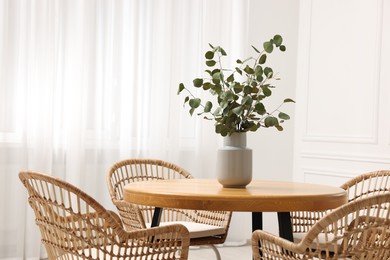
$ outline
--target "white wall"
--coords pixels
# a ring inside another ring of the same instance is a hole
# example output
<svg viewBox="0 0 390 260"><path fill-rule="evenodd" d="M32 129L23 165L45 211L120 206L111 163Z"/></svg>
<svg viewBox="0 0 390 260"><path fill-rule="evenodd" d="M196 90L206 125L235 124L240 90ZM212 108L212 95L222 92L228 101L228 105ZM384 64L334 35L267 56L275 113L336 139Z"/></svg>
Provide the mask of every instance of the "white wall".
<svg viewBox="0 0 390 260"><path fill-rule="evenodd" d="M390 66L390 0L344 0L315 1L302 0L298 1L251 1L249 22L248 43L255 45L274 34L279 33L283 36L288 49L285 55L278 55L274 61L282 79L275 95L295 98L297 102L294 106L288 108L293 120L285 125L285 131L281 134L268 129L249 135L248 145L253 149L254 159L254 178L261 178L277 180L291 180L332 185L339 185L350 178L367 171L390 168L390 75L387 70ZM248 237L242 230L250 230L250 213L234 213L229 239L244 239ZM265 218L264 229L276 234L276 214L266 213Z"/></svg>
<svg viewBox="0 0 390 260"><path fill-rule="evenodd" d="M301 1L299 35L297 83L297 94L295 140L295 156L294 179L305 182L338 185L350 178L367 171L390 168L390 75L388 71L390 64L390 0L351 0Z"/></svg>

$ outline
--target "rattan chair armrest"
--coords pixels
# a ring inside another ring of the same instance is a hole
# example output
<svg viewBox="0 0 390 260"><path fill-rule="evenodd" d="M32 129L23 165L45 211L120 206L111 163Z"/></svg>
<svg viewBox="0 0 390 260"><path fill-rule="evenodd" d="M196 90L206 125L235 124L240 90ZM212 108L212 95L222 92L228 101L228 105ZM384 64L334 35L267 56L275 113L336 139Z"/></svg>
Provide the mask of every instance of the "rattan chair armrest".
<svg viewBox="0 0 390 260"><path fill-rule="evenodd" d="M186 227L180 224L174 224L170 225L145 229L136 230L132 231L124 231L118 236L122 238L122 243L136 245L143 248L150 248L148 249L164 253L175 252L180 252L181 256L180 260L181 259L187 259L189 251L190 239L189 232Z"/></svg>
<svg viewBox="0 0 390 260"><path fill-rule="evenodd" d="M123 224L120 217L113 211L109 210L106 211L113 217L111 218L113 218L117 221L119 226L123 228Z"/></svg>
<svg viewBox="0 0 390 260"><path fill-rule="evenodd" d="M259 250L263 252L263 254L267 254L274 256L282 257L286 255L286 251L287 252L292 255L297 254L301 254L305 252L306 246L302 245L301 243L297 244L283 238L274 235L265 231L261 230L255 230L252 235L252 247L254 259L261 259L255 257L259 257Z"/></svg>
<svg viewBox="0 0 390 260"><path fill-rule="evenodd" d="M189 241L189 232L187 228L183 225L179 224L171 224L173 225L168 225L150 228L137 230L127 231L123 230L124 232L123 234L124 238L129 239L138 239L142 237L146 238L149 237L153 237L160 234L176 233L181 235L182 238Z"/></svg>

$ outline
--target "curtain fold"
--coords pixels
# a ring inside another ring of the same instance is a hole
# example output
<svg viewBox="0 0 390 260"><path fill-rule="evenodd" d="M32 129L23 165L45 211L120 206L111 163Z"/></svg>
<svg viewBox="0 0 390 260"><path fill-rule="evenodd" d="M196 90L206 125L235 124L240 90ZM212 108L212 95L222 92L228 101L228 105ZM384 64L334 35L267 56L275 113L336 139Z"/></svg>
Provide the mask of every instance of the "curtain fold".
<svg viewBox="0 0 390 260"><path fill-rule="evenodd" d="M89 0L0 0L0 224L0 259L38 259L46 256L41 246L39 232L34 223L33 213L28 206L26 193L18 179L17 173L23 169L45 172L64 179L86 191L108 208L112 208L105 182L105 175L110 165L119 160L132 157L145 157L165 159L185 167L196 177L213 177L215 151L219 142L212 123L189 115L182 105L184 98L176 95L178 83L191 84L193 78L203 75L203 54L210 43L223 45L225 49L238 48L246 41L244 37L233 37L230 31L241 31L245 34L248 1L198 0L164 0L160 1L144 0Z"/></svg>

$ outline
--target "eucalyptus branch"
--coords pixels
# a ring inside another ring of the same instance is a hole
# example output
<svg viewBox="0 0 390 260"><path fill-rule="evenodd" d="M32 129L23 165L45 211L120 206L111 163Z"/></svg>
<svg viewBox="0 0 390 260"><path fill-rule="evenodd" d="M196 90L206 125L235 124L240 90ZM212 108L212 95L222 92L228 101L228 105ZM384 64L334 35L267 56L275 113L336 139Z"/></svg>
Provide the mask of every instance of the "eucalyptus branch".
<svg viewBox="0 0 390 260"><path fill-rule="evenodd" d="M270 53L276 48L284 52L286 48L282 43L283 39L280 35L276 35L268 41L263 43L263 50L259 51L256 47L252 46L253 50L258 54L257 58L251 56L242 61L239 59L236 61L237 65L234 69L223 68L222 58L227 55L223 48L219 46L215 47L210 44L211 49L205 53L206 65L211 69L206 71L210 77L208 78L197 78L193 80L194 87L208 91L216 97L216 100L203 103L201 99L192 94L190 90L185 87L183 83L180 83L178 93L186 89L189 95L185 97L184 104L188 103L190 107L189 113L192 115L196 109L203 109L198 115L204 114L206 119L210 120L215 119L215 132L223 136L229 135L235 132L240 132L255 131L261 127L274 127L281 132L284 129L279 125L291 117L279 110L284 103L295 102L288 98L280 105L269 114L263 103L263 100L270 97L275 87L272 81L277 80L276 75L271 67L266 67L266 62ZM239 81L237 76L246 78ZM279 115L273 116L277 111L279 111Z"/></svg>

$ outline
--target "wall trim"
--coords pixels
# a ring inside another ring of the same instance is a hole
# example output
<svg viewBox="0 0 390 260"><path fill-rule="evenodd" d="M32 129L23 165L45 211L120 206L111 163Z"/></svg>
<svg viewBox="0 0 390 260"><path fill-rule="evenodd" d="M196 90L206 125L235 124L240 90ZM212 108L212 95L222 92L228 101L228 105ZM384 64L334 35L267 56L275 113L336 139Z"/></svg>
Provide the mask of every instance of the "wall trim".
<svg viewBox="0 0 390 260"><path fill-rule="evenodd" d="M302 141L309 142L323 142L344 143L356 143L373 144L377 144L378 140L377 135L367 136L368 137L363 136L359 137L344 136L320 135L310 135L306 133L306 137L305 135L302 139Z"/></svg>
<svg viewBox="0 0 390 260"><path fill-rule="evenodd" d="M303 171L304 176L309 175L327 176L345 178L352 178L356 176L357 175L353 172L347 171L329 170L327 170L316 168L304 168Z"/></svg>
<svg viewBox="0 0 390 260"><path fill-rule="evenodd" d="M365 155L362 154L358 155L345 154L337 153L321 153L313 152L305 151L307 152L302 152L300 156L303 158L312 159L321 159L332 160L345 161L356 162L375 163L390 164L390 155L385 156L381 156Z"/></svg>

